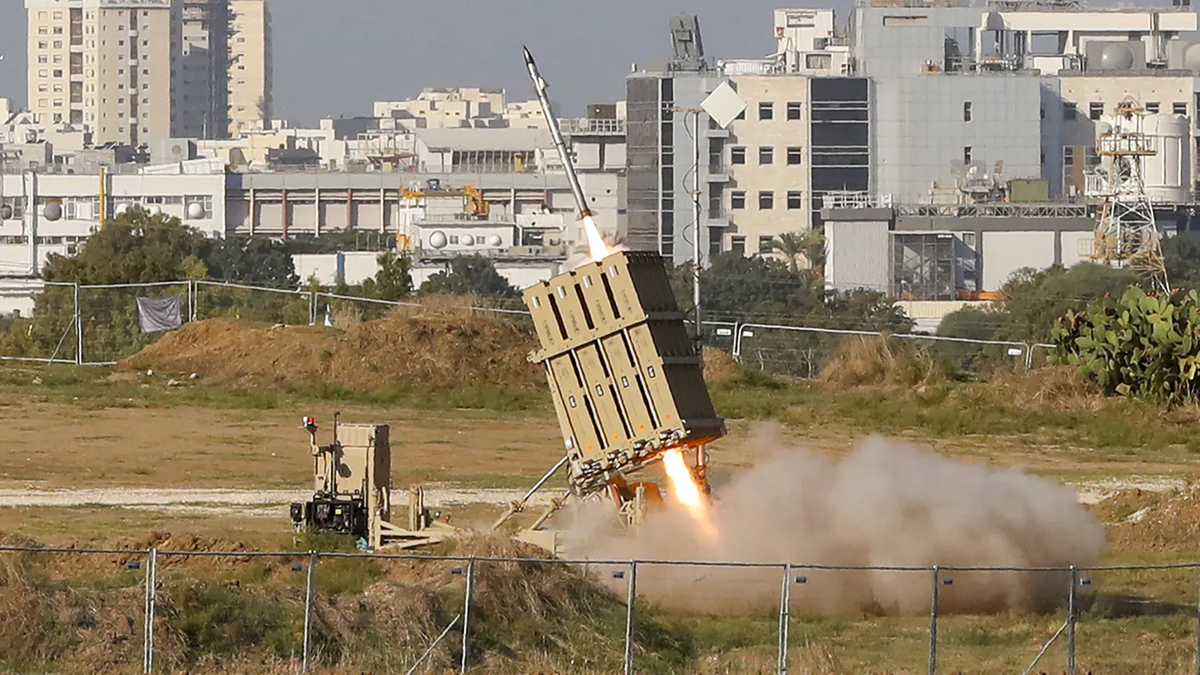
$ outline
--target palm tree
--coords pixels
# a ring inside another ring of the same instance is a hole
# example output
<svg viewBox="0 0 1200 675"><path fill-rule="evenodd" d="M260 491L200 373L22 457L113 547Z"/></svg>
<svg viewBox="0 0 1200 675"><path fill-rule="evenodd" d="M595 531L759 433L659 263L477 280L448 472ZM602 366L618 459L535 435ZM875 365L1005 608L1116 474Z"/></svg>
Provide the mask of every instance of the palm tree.
<svg viewBox="0 0 1200 675"><path fill-rule="evenodd" d="M799 271L802 258L806 261L808 267L813 269L819 273L823 269L825 260L825 239L822 233L816 230L809 229L802 233L784 233L772 240L770 250L784 259L787 263L789 270L795 273Z"/></svg>

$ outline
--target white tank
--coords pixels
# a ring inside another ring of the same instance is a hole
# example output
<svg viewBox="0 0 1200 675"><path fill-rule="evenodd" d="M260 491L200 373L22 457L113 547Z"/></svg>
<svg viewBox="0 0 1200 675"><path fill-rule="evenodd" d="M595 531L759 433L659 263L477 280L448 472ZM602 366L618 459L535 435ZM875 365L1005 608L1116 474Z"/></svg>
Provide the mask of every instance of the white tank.
<svg viewBox="0 0 1200 675"><path fill-rule="evenodd" d="M1144 176L1147 195L1154 203L1185 203L1189 201L1192 182L1192 167L1190 154L1190 123L1186 116L1166 114L1146 115L1144 129L1146 135L1152 137L1157 151L1155 155L1147 157L1144 164Z"/></svg>

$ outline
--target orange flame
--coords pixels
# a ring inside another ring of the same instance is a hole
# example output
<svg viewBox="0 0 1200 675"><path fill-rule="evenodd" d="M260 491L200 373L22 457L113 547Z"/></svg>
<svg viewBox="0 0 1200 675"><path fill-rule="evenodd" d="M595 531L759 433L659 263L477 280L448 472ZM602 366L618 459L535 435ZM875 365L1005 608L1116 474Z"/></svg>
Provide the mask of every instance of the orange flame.
<svg viewBox="0 0 1200 675"><path fill-rule="evenodd" d="M584 227L588 242L590 254L593 261L598 261L605 257L609 254L609 249L604 240L592 216L584 216Z"/></svg>
<svg viewBox="0 0 1200 675"><path fill-rule="evenodd" d="M671 483L675 497L688 508L689 512L705 536L711 541L716 541L718 534L716 527L712 520L707 504L694 477L684 461L683 455L680 449L675 448L665 452L663 456L663 464L668 477Z"/></svg>

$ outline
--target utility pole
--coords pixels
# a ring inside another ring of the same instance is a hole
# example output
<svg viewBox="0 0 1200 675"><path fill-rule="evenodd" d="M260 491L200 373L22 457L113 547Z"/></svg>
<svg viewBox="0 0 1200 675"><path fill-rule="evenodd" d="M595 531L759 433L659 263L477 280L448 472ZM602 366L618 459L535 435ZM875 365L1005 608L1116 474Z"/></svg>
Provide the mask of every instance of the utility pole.
<svg viewBox="0 0 1200 675"><path fill-rule="evenodd" d="M705 111L701 108L680 108L672 108L672 112L685 113L691 113L693 121L693 187L692 191L693 205L693 298L695 313L696 339L698 343L702 341L700 277L701 263L701 249L702 215L700 166L701 146L700 114Z"/></svg>

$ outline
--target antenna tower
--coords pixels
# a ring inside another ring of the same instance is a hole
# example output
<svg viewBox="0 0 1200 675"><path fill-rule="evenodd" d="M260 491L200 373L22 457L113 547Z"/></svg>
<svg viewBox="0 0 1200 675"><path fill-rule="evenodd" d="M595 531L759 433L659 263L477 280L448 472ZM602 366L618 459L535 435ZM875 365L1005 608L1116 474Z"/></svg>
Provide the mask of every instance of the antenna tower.
<svg viewBox="0 0 1200 675"><path fill-rule="evenodd" d="M1103 167L1095 177L1101 181L1099 193L1102 200L1090 257L1111 266L1134 269L1150 277L1156 291L1170 293L1161 247L1161 233L1157 228L1153 208L1145 190L1144 171L1145 158L1157 155L1156 139L1143 133L1146 112L1134 98L1126 97L1117 107L1112 128L1097 137L1097 151Z"/></svg>

